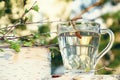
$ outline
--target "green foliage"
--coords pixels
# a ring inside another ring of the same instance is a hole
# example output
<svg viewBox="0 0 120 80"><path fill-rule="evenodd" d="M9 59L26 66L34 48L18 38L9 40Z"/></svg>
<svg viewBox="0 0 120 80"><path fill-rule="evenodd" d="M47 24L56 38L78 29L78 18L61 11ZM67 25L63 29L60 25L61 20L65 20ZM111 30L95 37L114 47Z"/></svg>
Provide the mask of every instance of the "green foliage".
<svg viewBox="0 0 120 80"><path fill-rule="evenodd" d="M38 5L36 5L32 8L33 10L38 12L39 10L39 9Z"/></svg>
<svg viewBox="0 0 120 80"><path fill-rule="evenodd" d="M115 42L112 48L113 49L118 49L119 51L120 47L120 43L119 42Z"/></svg>
<svg viewBox="0 0 120 80"><path fill-rule="evenodd" d="M13 4L12 5L11 0L1 0L0 2L4 1L5 4L3 8L0 8L0 17L3 17L7 15L8 17L8 18L13 25L14 26L7 26L9 24L3 24L6 25L6 27L2 29L0 29L0 36L1 34L0 40L1 38L0 42L4 45L3 43L6 43L11 46L9 47L13 49L17 52L21 51L20 50L20 46L33 46L37 44L37 45L41 45L40 43L45 44L47 44L48 43L46 39L47 39L47 36L43 38L43 36L38 33L36 35L36 33L34 34L33 32L34 35L21 36L17 38L16 39L16 34L12 33L15 32L16 29L26 30L26 25L25 25L29 18L28 18L26 14L30 12L29 11L33 10L38 12L39 8L38 5L35 5L35 2L33 6L30 6L32 7L28 9L24 9L24 7L27 3L26 2L27 0L22 1L19 3L24 2L21 4L20 5L23 5L24 3L24 6L19 6L18 0L17 2L16 0L17 7L19 8L23 8L23 10L25 10L23 14L21 14L23 15L19 17L14 19L12 16L14 16L12 12L12 8ZM9 38L9 37L13 37L14 37L14 38L9 40ZM18 14L19 16L19 11L17 12ZM9 35L11 34L15 36L13 36ZM16 41L14 40L15 37ZM46 32L45 29L44 31ZM38 43L39 41L39 44L36 43ZM6 36L10 36L8 37Z"/></svg>
<svg viewBox="0 0 120 80"><path fill-rule="evenodd" d="M48 43L47 38L43 37L42 36L39 40L40 43L39 44L43 45L47 45Z"/></svg>
<svg viewBox="0 0 120 80"><path fill-rule="evenodd" d="M11 14L12 13L11 8L12 8L12 4L11 4L10 0L5 0L5 13L7 14Z"/></svg>
<svg viewBox="0 0 120 80"><path fill-rule="evenodd" d="M48 42L50 43L48 44L53 44L58 43L58 38L56 37L54 38Z"/></svg>
<svg viewBox="0 0 120 80"><path fill-rule="evenodd" d="M8 41L9 45L10 43L10 48L15 50L17 52L21 51L20 50L20 48L21 46L19 41Z"/></svg>
<svg viewBox="0 0 120 80"><path fill-rule="evenodd" d="M109 35L107 34L105 34L101 36L99 48L99 52L101 52L107 45L109 41Z"/></svg>
<svg viewBox="0 0 120 80"><path fill-rule="evenodd" d="M26 27L26 25L21 25L23 24L16 26L16 29L24 30L28 29Z"/></svg>
<svg viewBox="0 0 120 80"><path fill-rule="evenodd" d="M3 10L1 8L0 11L0 18L5 15Z"/></svg>
<svg viewBox="0 0 120 80"><path fill-rule="evenodd" d="M33 46L32 42L29 42L23 41L23 46L28 46L26 47L30 46L29 47Z"/></svg>
<svg viewBox="0 0 120 80"><path fill-rule="evenodd" d="M111 55L107 55L107 53L103 58L103 59L108 61L109 63L110 64L106 66L113 69L114 69L119 66L120 66L120 53L119 55L120 49L120 41L116 40L117 38L117 36L115 36L115 41L113 46L111 50L111 51L114 56L114 60L111 61L110 58ZM120 11L116 11L118 12L114 12L108 13L102 16L102 17L107 24L107 20L110 19L112 19L113 20L112 25L109 26L109 30L110 28L114 33L115 35L119 35L120 33ZM108 43L109 41L109 37L107 34L103 36L101 36L100 49L100 51L104 49ZM113 71L107 71L103 69L104 70L101 70L97 73L100 74L113 74ZM116 42L117 41L119 42Z"/></svg>
<svg viewBox="0 0 120 80"><path fill-rule="evenodd" d="M103 70L98 71L97 74L107 74L108 75L112 74L112 71L107 71L103 69Z"/></svg>
<svg viewBox="0 0 120 80"><path fill-rule="evenodd" d="M25 9L25 13L28 13L30 11L27 9Z"/></svg>
<svg viewBox="0 0 120 80"><path fill-rule="evenodd" d="M40 36L40 34L36 33L33 34L33 39L38 39Z"/></svg>
<svg viewBox="0 0 120 80"><path fill-rule="evenodd" d="M120 49L116 49L112 50L113 54L114 52L115 60L110 63L109 67L115 68L120 65L120 53L119 55Z"/></svg>
<svg viewBox="0 0 120 80"><path fill-rule="evenodd" d="M48 25L42 25L38 26L39 28L38 30L39 34L44 34L42 33L50 32L50 29Z"/></svg>
<svg viewBox="0 0 120 80"><path fill-rule="evenodd" d="M51 60L52 64L51 62L52 66L58 66L63 64L61 55L58 47L50 47L50 49L52 56L52 62Z"/></svg>
<svg viewBox="0 0 120 80"><path fill-rule="evenodd" d="M35 45L35 38L34 40L33 35L27 35L29 36L24 36L19 38L19 41L21 41L22 46L30 47L34 45Z"/></svg>
<svg viewBox="0 0 120 80"><path fill-rule="evenodd" d="M59 51L58 47L50 47L50 50L52 54L53 59L56 55L57 53L58 55Z"/></svg>
<svg viewBox="0 0 120 80"><path fill-rule="evenodd" d="M1 3L3 0L0 0Z"/></svg>
<svg viewBox="0 0 120 80"><path fill-rule="evenodd" d="M65 2L69 2L73 0L64 0Z"/></svg>
<svg viewBox="0 0 120 80"><path fill-rule="evenodd" d="M106 22L108 18L112 18L113 19L113 23L110 27L110 28L114 33L119 32L120 32L120 11L119 11L112 13L108 13L102 16L102 17L105 21Z"/></svg>
<svg viewBox="0 0 120 80"><path fill-rule="evenodd" d="M2 49L0 49L0 52L4 52L4 50Z"/></svg>

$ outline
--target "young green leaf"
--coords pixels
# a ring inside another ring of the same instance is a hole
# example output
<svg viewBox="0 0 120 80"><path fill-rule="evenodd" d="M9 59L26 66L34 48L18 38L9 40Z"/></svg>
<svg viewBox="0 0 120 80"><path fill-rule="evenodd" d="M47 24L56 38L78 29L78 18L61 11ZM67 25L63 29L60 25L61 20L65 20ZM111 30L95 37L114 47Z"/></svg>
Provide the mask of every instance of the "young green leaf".
<svg viewBox="0 0 120 80"><path fill-rule="evenodd" d="M32 8L33 10L38 12L39 8L38 5L36 5Z"/></svg>
<svg viewBox="0 0 120 80"><path fill-rule="evenodd" d="M36 33L34 34L33 35L33 39L38 39L40 35L41 34Z"/></svg>
<svg viewBox="0 0 120 80"><path fill-rule="evenodd" d="M51 53L52 58L56 57L55 56L54 52L51 52Z"/></svg>
<svg viewBox="0 0 120 80"><path fill-rule="evenodd" d="M27 9L25 9L25 13L28 13L30 11Z"/></svg>
<svg viewBox="0 0 120 80"><path fill-rule="evenodd" d="M20 46L19 42L15 41L17 42L9 42L10 44L10 48L15 50L17 52L21 51L20 50Z"/></svg>
<svg viewBox="0 0 120 80"><path fill-rule="evenodd" d="M32 42L28 42L24 41L23 45L26 46L32 47L31 46L33 45Z"/></svg>
<svg viewBox="0 0 120 80"><path fill-rule="evenodd" d="M4 50L2 49L0 49L0 52L4 52Z"/></svg>

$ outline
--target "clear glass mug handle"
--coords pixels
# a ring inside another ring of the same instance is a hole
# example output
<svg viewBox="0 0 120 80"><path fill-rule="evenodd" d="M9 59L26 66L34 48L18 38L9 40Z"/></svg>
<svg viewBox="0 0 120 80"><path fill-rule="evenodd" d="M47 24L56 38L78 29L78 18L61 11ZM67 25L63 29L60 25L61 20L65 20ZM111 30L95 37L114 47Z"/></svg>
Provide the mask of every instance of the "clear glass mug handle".
<svg viewBox="0 0 120 80"><path fill-rule="evenodd" d="M105 34L108 33L110 38L109 41L109 42L105 49L104 49L97 55L96 60L94 67L95 68L99 60L110 50L114 42L114 33L109 29L102 29L100 30L101 34Z"/></svg>

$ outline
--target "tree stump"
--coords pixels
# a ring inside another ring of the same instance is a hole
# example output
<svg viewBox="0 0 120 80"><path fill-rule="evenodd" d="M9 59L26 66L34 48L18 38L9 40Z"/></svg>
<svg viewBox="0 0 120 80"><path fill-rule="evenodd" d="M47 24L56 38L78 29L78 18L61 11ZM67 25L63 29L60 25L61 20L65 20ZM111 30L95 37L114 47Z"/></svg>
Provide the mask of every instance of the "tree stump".
<svg viewBox="0 0 120 80"><path fill-rule="evenodd" d="M47 48L39 47L22 47L20 52L18 52L18 53L11 49L7 48L3 48L4 52L0 52L0 80L49 80L51 77L51 56L50 52Z"/></svg>

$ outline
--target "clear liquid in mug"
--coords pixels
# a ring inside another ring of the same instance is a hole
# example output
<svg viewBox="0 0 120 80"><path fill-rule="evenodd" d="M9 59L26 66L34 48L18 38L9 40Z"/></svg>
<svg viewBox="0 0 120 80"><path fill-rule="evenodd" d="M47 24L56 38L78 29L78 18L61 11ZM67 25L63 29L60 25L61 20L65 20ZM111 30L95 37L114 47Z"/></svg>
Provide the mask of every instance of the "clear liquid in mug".
<svg viewBox="0 0 120 80"><path fill-rule="evenodd" d="M60 34L58 38L59 42L59 44L61 52L64 65L65 69L65 73L84 73L88 72L90 73L93 69L94 71L95 58L97 54L99 44L100 34L96 32L88 31L82 30L84 31L79 31L80 36L81 34L81 39L76 36L75 32L65 32Z"/></svg>

